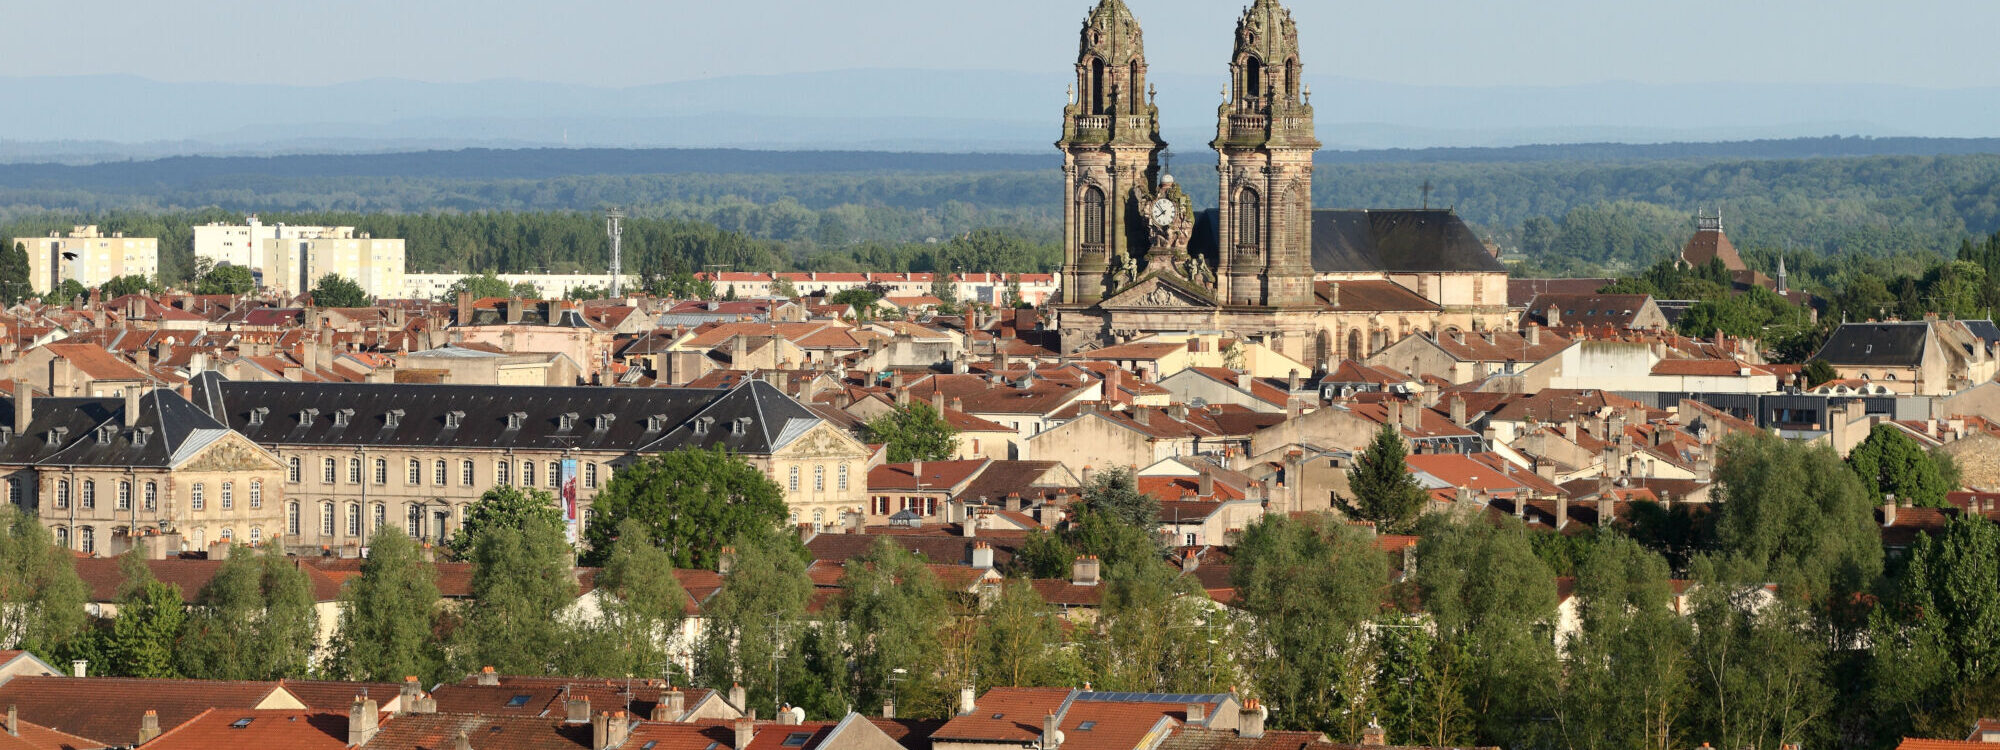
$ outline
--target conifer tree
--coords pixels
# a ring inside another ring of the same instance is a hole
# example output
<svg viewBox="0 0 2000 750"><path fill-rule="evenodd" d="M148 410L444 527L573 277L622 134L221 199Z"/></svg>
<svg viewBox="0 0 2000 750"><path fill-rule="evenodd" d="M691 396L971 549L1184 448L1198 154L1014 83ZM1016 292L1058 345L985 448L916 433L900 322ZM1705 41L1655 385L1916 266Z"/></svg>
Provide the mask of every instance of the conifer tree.
<svg viewBox="0 0 2000 750"><path fill-rule="evenodd" d="M1427 494L1408 471L1406 463L1407 450L1398 426L1386 423L1378 432L1365 452L1356 459L1355 465L1348 473L1351 497L1337 499L1344 512L1354 519L1374 522L1382 533L1402 533L1413 526L1428 500Z"/></svg>
<svg viewBox="0 0 2000 750"><path fill-rule="evenodd" d="M417 544L394 528L383 528L372 538L368 556L359 573L341 591L341 622L333 644L329 673L338 678L361 681L398 682L406 676L417 676L429 683L443 676L443 652L433 637L439 595L433 567L422 558Z"/></svg>

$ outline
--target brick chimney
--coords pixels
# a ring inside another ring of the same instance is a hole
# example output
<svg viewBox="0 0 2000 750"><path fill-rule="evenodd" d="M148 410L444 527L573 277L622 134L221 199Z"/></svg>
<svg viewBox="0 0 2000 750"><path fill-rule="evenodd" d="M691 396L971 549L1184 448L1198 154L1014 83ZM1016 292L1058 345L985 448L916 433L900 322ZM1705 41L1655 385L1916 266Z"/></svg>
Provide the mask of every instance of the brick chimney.
<svg viewBox="0 0 2000 750"><path fill-rule="evenodd" d="M1370 725L1363 729L1360 745L1364 747L1381 747L1386 746L1386 731L1380 726L1371 721Z"/></svg>
<svg viewBox="0 0 2000 750"><path fill-rule="evenodd" d="M399 694L399 702L404 713L413 714L431 714L436 713L436 700L422 692L417 676L406 676Z"/></svg>
<svg viewBox="0 0 2000 750"><path fill-rule="evenodd" d="M580 697L568 697L568 691L566 687L565 692L566 696L563 702L565 713L565 721L573 723L578 723L590 721L592 717L588 696Z"/></svg>
<svg viewBox="0 0 2000 750"><path fill-rule="evenodd" d="M685 693L676 687L669 686L662 693L659 700L655 704L650 719L656 722L668 722L677 721L685 712Z"/></svg>
<svg viewBox="0 0 2000 750"><path fill-rule="evenodd" d="M1098 585L1100 572L1100 561L1096 556L1084 555L1076 558L1073 563L1072 570L1072 584L1086 586Z"/></svg>
<svg viewBox="0 0 2000 750"><path fill-rule="evenodd" d="M5 725L4 730L10 736L19 736L19 722L17 705L9 704L5 720Z"/></svg>
<svg viewBox="0 0 2000 750"><path fill-rule="evenodd" d="M162 732L157 711L152 709L147 709L142 717L140 727L138 731L138 744L143 744L159 736ZM13 719L12 707L10 705L10 728L17 728L18 724Z"/></svg>
<svg viewBox="0 0 2000 750"><path fill-rule="evenodd" d="M379 707L375 700L357 695L350 708L347 744L351 747L357 747L367 744L379 730Z"/></svg>

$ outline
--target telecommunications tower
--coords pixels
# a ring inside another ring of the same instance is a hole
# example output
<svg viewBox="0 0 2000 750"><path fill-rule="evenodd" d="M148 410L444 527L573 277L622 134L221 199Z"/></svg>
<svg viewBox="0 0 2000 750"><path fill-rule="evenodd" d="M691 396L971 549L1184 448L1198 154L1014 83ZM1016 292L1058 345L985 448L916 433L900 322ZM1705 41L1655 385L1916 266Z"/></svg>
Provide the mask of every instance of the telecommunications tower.
<svg viewBox="0 0 2000 750"><path fill-rule="evenodd" d="M619 208L613 207L607 210L607 230L610 241L609 283L608 290L610 298L621 298L622 264L621 249L622 229L621 223L625 213Z"/></svg>

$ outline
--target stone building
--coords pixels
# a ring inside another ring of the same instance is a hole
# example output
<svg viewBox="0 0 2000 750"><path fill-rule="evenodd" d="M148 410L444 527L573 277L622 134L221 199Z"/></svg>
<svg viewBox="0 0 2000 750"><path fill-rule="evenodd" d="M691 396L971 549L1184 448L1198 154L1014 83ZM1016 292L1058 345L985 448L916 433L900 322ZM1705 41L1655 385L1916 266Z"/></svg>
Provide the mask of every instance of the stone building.
<svg viewBox="0 0 2000 750"><path fill-rule="evenodd" d="M730 390L256 382L230 382L208 373L192 381L193 400L206 415L274 455L274 481L286 499L272 506L271 525L295 547L359 548L383 525L394 524L413 537L435 542L448 538L480 495L495 485L534 487L560 496L566 463L571 461L578 532L588 523L591 502L617 469L641 456L679 449L724 447L766 473L783 488L795 522L836 523L841 513L861 510L866 500L866 447L764 381L750 381Z"/></svg>
<svg viewBox="0 0 2000 750"><path fill-rule="evenodd" d="M1297 30L1288 10L1275 0L1256 0L1237 23L1227 99L1218 110L1217 136L1210 146L1219 153L1219 208L1196 215L1187 194L1161 168L1160 120L1144 78L1147 66L1138 22L1121 0L1102 0L1084 23L1077 72L1058 147L1064 155L1065 213L1063 291L1052 321L1067 352L1163 332L1228 331L1323 370L1343 358L1359 359L1411 334L1508 327L1506 268L1450 209L1316 210L1311 206L1312 158L1318 147L1309 87L1303 82Z"/></svg>

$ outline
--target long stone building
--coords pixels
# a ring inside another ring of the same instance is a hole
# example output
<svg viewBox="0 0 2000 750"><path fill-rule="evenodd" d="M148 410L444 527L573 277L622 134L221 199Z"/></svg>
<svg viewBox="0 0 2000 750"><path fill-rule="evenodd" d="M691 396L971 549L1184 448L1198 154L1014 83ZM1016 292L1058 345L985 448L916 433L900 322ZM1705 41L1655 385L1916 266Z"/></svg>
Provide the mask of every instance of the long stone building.
<svg viewBox="0 0 2000 750"><path fill-rule="evenodd" d="M1445 209L1315 210L1312 205L1313 155L1318 148L1309 84L1304 83L1296 25L1278 0L1258 0L1240 16L1228 65L1231 82L1217 119L1218 209L1197 213L1185 192L1161 168L1160 117L1145 77L1148 69L1139 22L1121 0L1102 0L1084 21L1076 74L1058 147L1064 155L1065 257L1054 321L1068 352L1163 332L1230 331L1322 369L1343 358L1361 358L1412 334L1494 330L1508 327L1505 268L1460 218Z"/></svg>
<svg viewBox="0 0 2000 750"><path fill-rule="evenodd" d="M688 447L724 447L765 472L784 490L794 523L838 524L843 513L862 513L866 503L867 447L766 382L751 381L728 390L234 382L207 372L191 382L188 398L169 390L131 391L122 398L33 398L24 392L14 394L15 424L0 436L0 474L7 475L11 502L40 516L65 546L84 552L113 555L149 536L178 534L183 546L200 549L221 541L280 543L292 549L357 550L386 525L431 543L446 540L481 494L495 485L533 486L562 498L562 480L573 477L578 532L589 522L592 501L617 469L641 456Z"/></svg>

